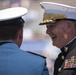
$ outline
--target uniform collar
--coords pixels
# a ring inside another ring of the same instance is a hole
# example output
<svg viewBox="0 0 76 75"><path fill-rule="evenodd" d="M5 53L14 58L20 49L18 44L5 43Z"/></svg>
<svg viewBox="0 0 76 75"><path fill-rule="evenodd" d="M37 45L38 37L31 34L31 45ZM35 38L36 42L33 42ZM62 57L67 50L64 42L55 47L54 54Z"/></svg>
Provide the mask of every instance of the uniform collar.
<svg viewBox="0 0 76 75"><path fill-rule="evenodd" d="M66 54L72 50L72 49L76 47L76 43L75 45L76 41L76 37L74 37L65 47L61 48L61 52L64 54Z"/></svg>
<svg viewBox="0 0 76 75"><path fill-rule="evenodd" d="M3 41L1 42L0 40L0 47L2 47L9 48L7 47L12 48L19 48L17 44L15 42L9 41Z"/></svg>
<svg viewBox="0 0 76 75"><path fill-rule="evenodd" d="M13 43L15 42L7 41L0 41L0 46L7 43Z"/></svg>

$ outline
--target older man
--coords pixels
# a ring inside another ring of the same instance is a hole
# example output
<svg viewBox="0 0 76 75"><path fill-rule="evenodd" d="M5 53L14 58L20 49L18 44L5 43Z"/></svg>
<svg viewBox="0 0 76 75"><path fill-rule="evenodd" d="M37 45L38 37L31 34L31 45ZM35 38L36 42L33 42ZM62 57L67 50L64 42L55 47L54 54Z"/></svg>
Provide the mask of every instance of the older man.
<svg viewBox="0 0 76 75"><path fill-rule="evenodd" d="M15 7L6 9L0 11L0 75L49 75L48 73L48 69L47 69L45 64L46 64L45 58L43 58L43 57L36 54L27 52L20 49L21 44L23 39L23 31L24 21L22 17L24 15L27 13L27 9L23 7Z"/></svg>
<svg viewBox="0 0 76 75"><path fill-rule="evenodd" d="M45 10L44 13L43 22L40 23L40 25L46 25L47 30L46 32L51 38L53 42L53 45L61 49L61 52L58 56L58 57L55 62L54 69L54 75L76 75L76 7L71 6L57 3L49 2L41 2L40 4L43 9Z"/></svg>

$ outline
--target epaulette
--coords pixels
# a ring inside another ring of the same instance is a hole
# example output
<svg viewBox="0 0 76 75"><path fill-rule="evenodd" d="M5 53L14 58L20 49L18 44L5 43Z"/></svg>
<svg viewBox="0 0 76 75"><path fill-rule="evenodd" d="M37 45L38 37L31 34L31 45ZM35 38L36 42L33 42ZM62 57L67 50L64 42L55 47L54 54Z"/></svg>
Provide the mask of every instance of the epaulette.
<svg viewBox="0 0 76 75"><path fill-rule="evenodd" d="M64 69L76 69L76 56L71 56L70 58L65 60L64 67Z"/></svg>
<svg viewBox="0 0 76 75"><path fill-rule="evenodd" d="M28 51L26 52L39 56L46 59L46 57L37 53Z"/></svg>

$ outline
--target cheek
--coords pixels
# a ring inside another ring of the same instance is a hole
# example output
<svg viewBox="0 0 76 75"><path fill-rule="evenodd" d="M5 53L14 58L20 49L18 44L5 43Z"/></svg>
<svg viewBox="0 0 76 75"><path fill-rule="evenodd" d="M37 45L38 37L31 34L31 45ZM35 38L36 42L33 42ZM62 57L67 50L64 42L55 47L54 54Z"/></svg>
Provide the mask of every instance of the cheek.
<svg viewBox="0 0 76 75"><path fill-rule="evenodd" d="M65 25L62 25L56 29L57 32L60 36L65 37L66 37L66 33L67 35L66 31L67 32L64 26Z"/></svg>
<svg viewBox="0 0 76 75"><path fill-rule="evenodd" d="M67 30L62 28L61 32L63 35L63 37L66 41L68 39L68 35Z"/></svg>
<svg viewBox="0 0 76 75"><path fill-rule="evenodd" d="M56 43L55 44L59 47L61 48L62 47L66 44L67 38L67 36L61 29L58 33L57 31L57 36Z"/></svg>
<svg viewBox="0 0 76 75"><path fill-rule="evenodd" d="M59 29L57 33L57 35L59 39L63 39L67 37L64 30L63 29Z"/></svg>

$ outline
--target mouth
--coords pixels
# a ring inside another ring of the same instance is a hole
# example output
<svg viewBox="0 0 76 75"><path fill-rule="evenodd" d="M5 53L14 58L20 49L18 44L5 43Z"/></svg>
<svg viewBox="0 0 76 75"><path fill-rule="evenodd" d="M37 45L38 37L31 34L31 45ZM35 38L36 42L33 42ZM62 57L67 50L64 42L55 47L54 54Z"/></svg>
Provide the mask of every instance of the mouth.
<svg viewBox="0 0 76 75"><path fill-rule="evenodd" d="M57 38L57 36L51 36L52 41L53 40Z"/></svg>

